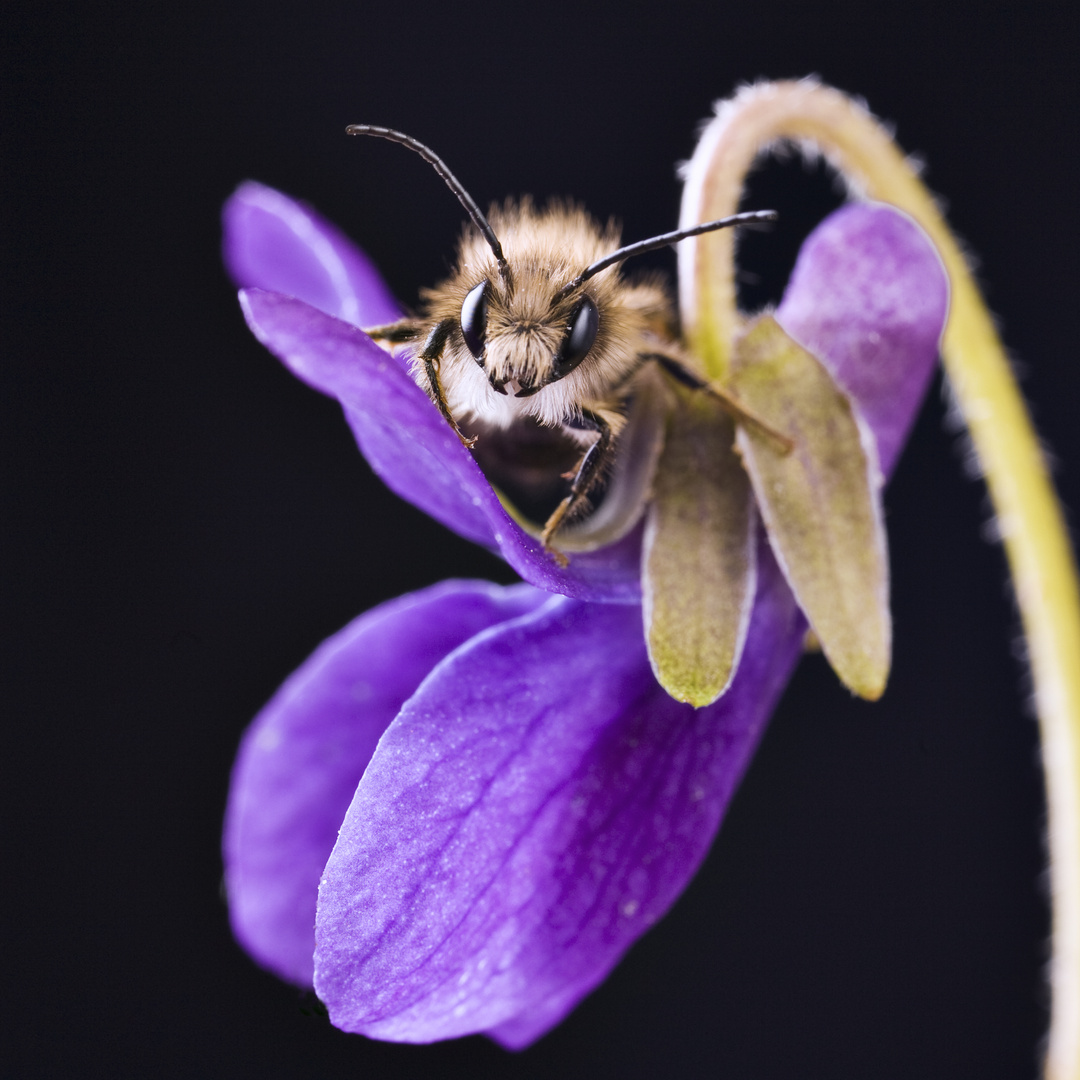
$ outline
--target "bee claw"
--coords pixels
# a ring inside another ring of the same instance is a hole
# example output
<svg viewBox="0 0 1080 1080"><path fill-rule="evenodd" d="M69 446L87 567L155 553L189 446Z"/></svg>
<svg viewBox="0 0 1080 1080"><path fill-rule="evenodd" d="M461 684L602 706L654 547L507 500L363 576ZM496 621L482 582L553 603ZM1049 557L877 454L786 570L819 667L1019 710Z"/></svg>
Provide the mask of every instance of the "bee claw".
<svg viewBox="0 0 1080 1080"><path fill-rule="evenodd" d="M546 527L541 537L541 539L544 549L553 559L561 569L566 569L570 561L567 555L554 546L552 542L552 537L558 526L556 524L555 528Z"/></svg>
<svg viewBox="0 0 1080 1080"><path fill-rule="evenodd" d="M572 500L568 495L558 506L548 519L541 534L541 541L545 549L551 553L563 568L569 563L567 557L553 547L552 542L554 536L562 524Z"/></svg>

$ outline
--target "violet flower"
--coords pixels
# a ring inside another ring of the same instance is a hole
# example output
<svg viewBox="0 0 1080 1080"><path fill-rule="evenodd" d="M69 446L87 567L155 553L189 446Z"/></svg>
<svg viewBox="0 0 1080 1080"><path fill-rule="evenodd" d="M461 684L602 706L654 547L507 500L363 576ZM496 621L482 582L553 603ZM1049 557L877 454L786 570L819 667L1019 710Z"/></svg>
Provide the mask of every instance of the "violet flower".
<svg viewBox="0 0 1080 1080"><path fill-rule="evenodd" d="M367 461L391 488L460 534L501 553L527 583L506 588L453 580L379 606L331 637L293 674L247 730L234 770L224 838L227 890L235 935L256 960L292 983L314 987L337 1027L381 1039L423 1043L482 1031L511 1049L526 1046L556 1024L607 975L631 943L668 910L700 865L773 707L801 654L806 623L759 527L756 593L740 664L724 696L701 710L675 701L656 683L646 654L640 602L641 528L604 550L578 554L562 569L505 511L470 454L398 360L357 329L395 319L400 311L366 257L312 211L265 187L248 182L225 206L225 255L252 332L302 380L339 400ZM837 211L807 239L776 317L786 331L825 363L873 431L883 472L890 473L933 371L947 304L947 281L936 252L910 219L883 205L859 204Z"/></svg>

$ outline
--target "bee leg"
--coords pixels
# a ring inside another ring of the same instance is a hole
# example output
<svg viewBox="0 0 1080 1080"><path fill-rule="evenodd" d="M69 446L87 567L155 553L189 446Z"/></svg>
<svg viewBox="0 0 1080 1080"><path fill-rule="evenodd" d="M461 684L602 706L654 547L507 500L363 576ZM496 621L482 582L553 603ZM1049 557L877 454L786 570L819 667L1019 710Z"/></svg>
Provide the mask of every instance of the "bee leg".
<svg viewBox="0 0 1080 1080"><path fill-rule="evenodd" d="M677 359L660 353L649 353L648 358L656 361L666 372L683 385L696 390L702 390L719 401L737 420L755 428L763 434L777 442L785 454L794 450L794 442L752 411L726 390L716 384L708 382Z"/></svg>
<svg viewBox="0 0 1080 1080"><path fill-rule="evenodd" d="M582 410L582 419L572 425L583 430L592 430L598 432L598 438L585 452L578 465L572 481L570 493L564 498L546 522L541 537L543 545L550 550L552 539L568 515L582 500L599 477L608 457L612 442L612 431L610 425L600 415L588 410Z"/></svg>
<svg viewBox="0 0 1080 1080"><path fill-rule="evenodd" d="M397 322L362 329L371 338L392 343L401 343L416 340L421 334L422 324L414 319L406 318Z"/></svg>
<svg viewBox="0 0 1080 1080"><path fill-rule="evenodd" d="M453 429L464 446L471 449L477 438L465 436L450 412L439 376L439 365L445 344L456 324L454 320L446 319L434 326L417 358L423 363L429 384L431 396L444 418Z"/></svg>

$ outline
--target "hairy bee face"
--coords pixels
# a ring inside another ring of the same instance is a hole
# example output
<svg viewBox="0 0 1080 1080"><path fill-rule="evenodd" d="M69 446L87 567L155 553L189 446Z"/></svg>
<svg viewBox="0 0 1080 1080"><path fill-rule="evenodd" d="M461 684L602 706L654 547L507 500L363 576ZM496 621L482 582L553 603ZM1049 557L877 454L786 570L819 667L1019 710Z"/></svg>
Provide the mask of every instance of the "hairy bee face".
<svg viewBox="0 0 1080 1080"><path fill-rule="evenodd" d="M645 327L667 316L667 296L655 284L637 285L624 281L617 266L564 295L562 290L584 267L618 246L618 232L611 226L604 230L580 208L558 204L538 210L527 200L494 209L491 215L513 269L512 282L503 280L483 239L471 231L463 236L456 274L426 295L429 320L453 319L459 330L447 343L439 373L450 409L455 414L505 426L526 415L554 427L579 414L584 402L605 402L635 369Z"/></svg>

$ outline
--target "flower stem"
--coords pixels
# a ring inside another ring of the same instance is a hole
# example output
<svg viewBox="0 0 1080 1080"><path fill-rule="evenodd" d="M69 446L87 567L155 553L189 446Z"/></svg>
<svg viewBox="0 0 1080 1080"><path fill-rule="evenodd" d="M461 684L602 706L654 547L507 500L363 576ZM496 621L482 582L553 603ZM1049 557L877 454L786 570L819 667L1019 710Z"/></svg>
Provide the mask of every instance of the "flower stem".
<svg viewBox="0 0 1080 1080"><path fill-rule="evenodd" d="M1061 513L1037 438L1001 343L960 248L930 194L883 126L859 102L810 80L761 84L745 89L720 106L689 165L680 227L736 212L745 176L757 156L780 139L822 151L857 194L895 205L912 216L935 242L951 280L951 309L942 344L944 365L988 485L1008 558L1030 655L1040 727L1047 802L1053 916L1052 1007L1045 1070L1047 1080L1080 1079L1080 821L1080 608L1075 564ZM739 322L734 281L733 238L730 232L716 232L685 241L680 250L680 299L687 336L711 378L721 379L727 370L729 347Z"/></svg>

